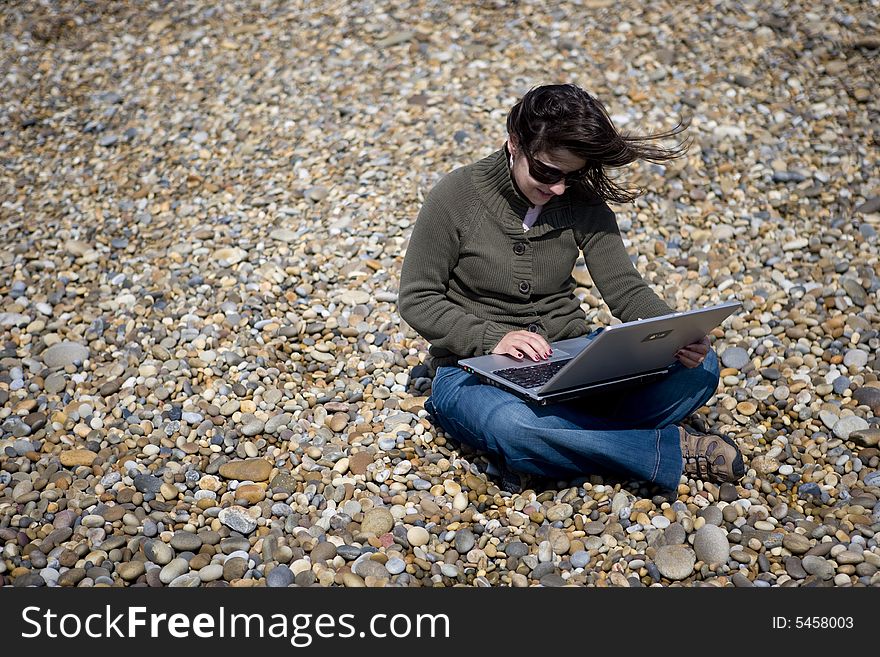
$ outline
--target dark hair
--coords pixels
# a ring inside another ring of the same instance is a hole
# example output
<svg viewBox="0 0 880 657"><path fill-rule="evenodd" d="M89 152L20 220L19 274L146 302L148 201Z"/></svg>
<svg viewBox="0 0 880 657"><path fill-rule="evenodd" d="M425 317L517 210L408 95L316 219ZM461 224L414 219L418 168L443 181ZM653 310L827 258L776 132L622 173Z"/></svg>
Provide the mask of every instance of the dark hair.
<svg viewBox="0 0 880 657"><path fill-rule="evenodd" d="M688 126L681 121L669 131L648 135L633 135L617 131L602 103L575 84L539 86L530 90L511 110L507 118L507 130L519 146L531 155L563 148L586 161L586 172L582 182L593 193L606 201L622 203L633 201L644 190L624 188L609 177L605 168L622 167L641 159L656 162L664 162L684 155L689 144L684 141L669 149L654 145L649 142L678 136Z"/></svg>

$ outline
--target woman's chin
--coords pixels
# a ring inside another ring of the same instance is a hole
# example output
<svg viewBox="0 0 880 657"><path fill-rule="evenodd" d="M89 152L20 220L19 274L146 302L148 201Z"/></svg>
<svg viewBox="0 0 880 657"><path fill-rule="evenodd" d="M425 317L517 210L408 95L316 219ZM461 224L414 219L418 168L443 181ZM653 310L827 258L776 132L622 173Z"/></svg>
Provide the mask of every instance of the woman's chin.
<svg viewBox="0 0 880 657"><path fill-rule="evenodd" d="M531 198L532 202L538 205L544 205L555 196L551 193L547 195L539 190L534 190Z"/></svg>

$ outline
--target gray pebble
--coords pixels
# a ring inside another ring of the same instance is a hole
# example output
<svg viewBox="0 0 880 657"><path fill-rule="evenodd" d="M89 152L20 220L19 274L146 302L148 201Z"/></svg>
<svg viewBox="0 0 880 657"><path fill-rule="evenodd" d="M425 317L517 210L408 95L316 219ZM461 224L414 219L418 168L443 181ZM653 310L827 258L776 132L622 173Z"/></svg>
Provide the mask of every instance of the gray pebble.
<svg viewBox="0 0 880 657"><path fill-rule="evenodd" d="M589 552L585 550L579 550L570 556L570 562L573 568L585 568L589 562L591 558Z"/></svg>
<svg viewBox="0 0 880 657"><path fill-rule="evenodd" d="M202 539L195 533L183 531L177 531L172 537L170 543L173 548L178 551L184 551L197 552L202 545Z"/></svg>
<svg viewBox="0 0 880 657"><path fill-rule="evenodd" d="M694 566L696 562L696 556L693 550L689 547L682 545L668 545L658 548L654 562L659 572L662 576L672 580L682 580L690 576L693 572Z"/></svg>
<svg viewBox="0 0 880 657"><path fill-rule="evenodd" d="M468 529L460 529L456 531L454 542L456 550L461 554L465 554L471 550L475 544L475 538L472 531Z"/></svg>
<svg viewBox="0 0 880 657"><path fill-rule="evenodd" d="M88 348L81 344L74 342L70 342L64 341L51 346L42 353L42 358L47 367L53 368L66 366L81 362L88 358L89 354Z"/></svg>
<svg viewBox="0 0 880 657"><path fill-rule="evenodd" d="M157 493L160 491L163 481L154 475L140 474L133 477L133 482L136 489L143 493Z"/></svg>
<svg viewBox="0 0 880 657"><path fill-rule="evenodd" d="M406 564L403 560L397 557L392 557L385 563L385 567L389 574L393 575L397 575L405 571Z"/></svg>
<svg viewBox="0 0 880 657"><path fill-rule="evenodd" d="M273 568L266 577L267 587L286 587L293 583L294 579L294 575L287 565L282 564Z"/></svg>
<svg viewBox="0 0 880 657"><path fill-rule="evenodd" d="M834 577L835 573L835 569L833 564L822 557L811 555L806 555L801 559L801 564L805 572L812 575L815 575L821 579L828 580Z"/></svg>
<svg viewBox="0 0 880 657"><path fill-rule="evenodd" d="M730 547L726 532L721 528L713 524L706 524L697 531L694 540L694 549L697 559L708 564L726 564L730 552Z"/></svg>
<svg viewBox="0 0 880 657"><path fill-rule="evenodd" d="M721 360L724 367L742 370L750 361L747 351L740 347L728 347L721 355Z"/></svg>
<svg viewBox="0 0 880 657"><path fill-rule="evenodd" d="M685 543L686 539L686 532L681 523L676 522L671 524L664 530L663 534L664 540L667 545L676 545Z"/></svg>

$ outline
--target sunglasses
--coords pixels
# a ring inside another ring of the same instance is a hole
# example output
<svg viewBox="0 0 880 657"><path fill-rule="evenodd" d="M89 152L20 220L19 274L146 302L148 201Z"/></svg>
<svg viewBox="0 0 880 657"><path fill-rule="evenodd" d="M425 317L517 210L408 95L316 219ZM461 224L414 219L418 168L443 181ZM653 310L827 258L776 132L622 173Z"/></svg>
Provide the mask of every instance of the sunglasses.
<svg viewBox="0 0 880 657"><path fill-rule="evenodd" d="M553 185L564 179L566 186L570 186L582 181L586 175L589 169L589 164L575 171L567 173L534 159L527 151L523 150L528 164L529 175L537 182L542 184Z"/></svg>

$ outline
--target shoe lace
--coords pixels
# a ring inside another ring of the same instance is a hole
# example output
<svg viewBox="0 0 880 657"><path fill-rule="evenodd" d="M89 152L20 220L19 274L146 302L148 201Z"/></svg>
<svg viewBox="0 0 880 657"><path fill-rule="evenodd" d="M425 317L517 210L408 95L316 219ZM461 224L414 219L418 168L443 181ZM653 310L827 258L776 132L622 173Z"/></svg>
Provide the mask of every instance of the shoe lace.
<svg viewBox="0 0 880 657"><path fill-rule="evenodd" d="M686 442L683 449L686 471L690 465L690 471L699 478L706 478L717 474L718 467L714 461L714 459L710 459L708 453L716 451L712 448L714 444L711 440L707 440L708 436L702 436L700 437L694 437L696 442L692 444Z"/></svg>
<svg viewBox="0 0 880 657"><path fill-rule="evenodd" d="M703 478L709 475L713 469L713 464L704 453L692 453L688 450L684 454L685 464L685 469L699 478Z"/></svg>

